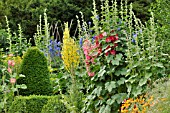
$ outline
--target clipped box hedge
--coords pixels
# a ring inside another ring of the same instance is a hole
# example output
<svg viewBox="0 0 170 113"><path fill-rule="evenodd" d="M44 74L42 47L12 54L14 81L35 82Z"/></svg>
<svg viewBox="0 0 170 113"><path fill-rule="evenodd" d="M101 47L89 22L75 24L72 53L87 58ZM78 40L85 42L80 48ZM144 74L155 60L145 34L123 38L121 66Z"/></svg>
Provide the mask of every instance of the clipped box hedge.
<svg viewBox="0 0 170 113"><path fill-rule="evenodd" d="M13 100L12 104L9 109L8 113L41 113L42 109L45 104L46 106L45 108L47 109L51 109L51 110L56 106L52 106L46 105L48 103L48 99L49 101L54 100L60 100L60 97L58 96L42 96L36 95L33 95L29 96L19 96L15 97L14 102ZM61 112L63 108L65 108L63 104L62 103L58 104L56 103L58 110L62 107ZM58 102L60 101L56 101L54 102ZM47 107L49 106L50 108Z"/></svg>

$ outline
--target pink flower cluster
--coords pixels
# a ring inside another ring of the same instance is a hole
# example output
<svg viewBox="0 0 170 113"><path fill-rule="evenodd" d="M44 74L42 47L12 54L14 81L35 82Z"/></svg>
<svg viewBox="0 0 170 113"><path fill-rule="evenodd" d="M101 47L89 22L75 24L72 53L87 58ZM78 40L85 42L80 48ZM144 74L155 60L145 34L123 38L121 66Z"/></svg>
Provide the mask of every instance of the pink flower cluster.
<svg viewBox="0 0 170 113"><path fill-rule="evenodd" d="M8 60L8 71L11 75L12 73L12 69L15 65L15 61L13 60ZM13 84L17 81L16 80L15 78L10 78L10 83ZM10 54L9 57L12 57L14 55Z"/></svg>
<svg viewBox="0 0 170 113"><path fill-rule="evenodd" d="M88 75L92 77L92 75L93 77L95 73L93 72L91 72L90 67L90 65L95 63L94 60L97 56L99 56L102 52L106 51L105 54L107 57L110 53L112 55L116 55L115 47L119 45L115 42L120 38L118 38L118 34L117 34L113 36L108 36L106 39L106 43L109 43L107 44L111 43L114 45L112 46L108 45L106 49L103 51L102 48L102 44L99 43L99 40L103 39L106 35L107 37L107 33L105 32L95 37L95 44L92 44L90 40L86 39L83 44L83 48L82 46L86 59L85 60L86 65L86 69L88 73ZM113 30L112 32L114 32Z"/></svg>
<svg viewBox="0 0 170 113"><path fill-rule="evenodd" d="M93 51L95 51L96 47L95 45L90 42L90 41L86 39L84 42L82 47L86 58L85 57L86 69L87 71L89 76L92 76L90 77L94 76L95 73L93 72L91 72L90 67L90 65L95 63L94 60L96 57L96 56Z"/></svg>

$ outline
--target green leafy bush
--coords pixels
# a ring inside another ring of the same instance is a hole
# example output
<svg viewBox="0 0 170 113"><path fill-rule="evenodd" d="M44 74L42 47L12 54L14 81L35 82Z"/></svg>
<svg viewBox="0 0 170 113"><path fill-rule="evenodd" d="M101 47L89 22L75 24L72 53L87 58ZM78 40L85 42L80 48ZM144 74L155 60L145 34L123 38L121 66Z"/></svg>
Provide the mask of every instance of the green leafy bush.
<svg viewBox="0 0 170 113"><path fill-rule="evenodd" d="M60 98L57 96L52 96L54 97L50 97L46 105L43 106L42 111L41 113L66 113L67 111L67 110L63 103L61 103Z"/></svg>
<svg viewBox="0 0 170 113"><path fill-rule="evenodd" d="M25 78L21 79L18 80L18 84L25 84L27 85L27 89L23 90L20 90L20 94L25 96L28 95L34 94L39 95L50 95L52 92L52 86L50 82L49 75L49 71L47 65L47 60L43 53L37 48L36 47L32 47L27 50L28 51L24 54L23 59L21 65L20 73L25 75Z"/></svg>
<svg viewBox="0 0 170 113"><path fill-rule="evenodd" d="M41 111L43 107L48 101L49 98L52 98L49 96L40 96L32 95L30 96L17 96L14 100L11 106L10 107L8 112L11 113L41 113Z"/></svg>

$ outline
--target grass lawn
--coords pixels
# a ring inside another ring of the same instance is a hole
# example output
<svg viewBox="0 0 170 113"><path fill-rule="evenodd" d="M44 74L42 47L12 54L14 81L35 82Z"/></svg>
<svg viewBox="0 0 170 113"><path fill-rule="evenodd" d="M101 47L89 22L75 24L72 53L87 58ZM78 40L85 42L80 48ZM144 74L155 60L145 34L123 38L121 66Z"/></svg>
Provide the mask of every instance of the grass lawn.
<svg viewBox="0 0 170 113"><path fill-rule="evenodd" d="M170 113L170 79L168 80L162 80L157 82L159 83L155 84L155 88L153 88L150 92L151 96L152 94L154 98L154 105L150 107L150 108L147 113Z"/></svg>

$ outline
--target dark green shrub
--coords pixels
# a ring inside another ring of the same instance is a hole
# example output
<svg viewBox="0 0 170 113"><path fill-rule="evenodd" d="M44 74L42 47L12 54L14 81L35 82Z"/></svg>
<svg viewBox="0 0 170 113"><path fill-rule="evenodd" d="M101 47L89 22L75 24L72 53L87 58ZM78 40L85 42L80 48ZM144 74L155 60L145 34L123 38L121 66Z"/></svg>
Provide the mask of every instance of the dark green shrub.
<svg viewBox="0 0 170 113"><path fill-rule="evenodd" d="M33 95L31 94L40 95L50 95L52 92L52 86L50 82L49 76L49 72L47 64L47 60L43 53L37 48L36 47L32 47L27 50L28 51L24 54L23 59L21 65L20 73L26 76L23 78L18 80L18 84L25 84L27 85L27 89L25 89L19 90L20 94L25 96L28 95Z"/></svg>
<svg viewBox="0 0 170 113"><path fill-rule="evenodd" d="M12 104L9 109L8 113L40 113L43 107L47 102L50 97L51 96L40 96L33 95L29 96L19 96L15 97L14 102L13 100Z"/></svg>
<svg viewBox="0 0 170 113"><path fill-rule="evenodd" d="M67 113L68 112L66 108L62 102L60 101L60 97L56 96L52 96L54 97L50 97L46 105L43 106L42 111L41 113Z"/></svg>

